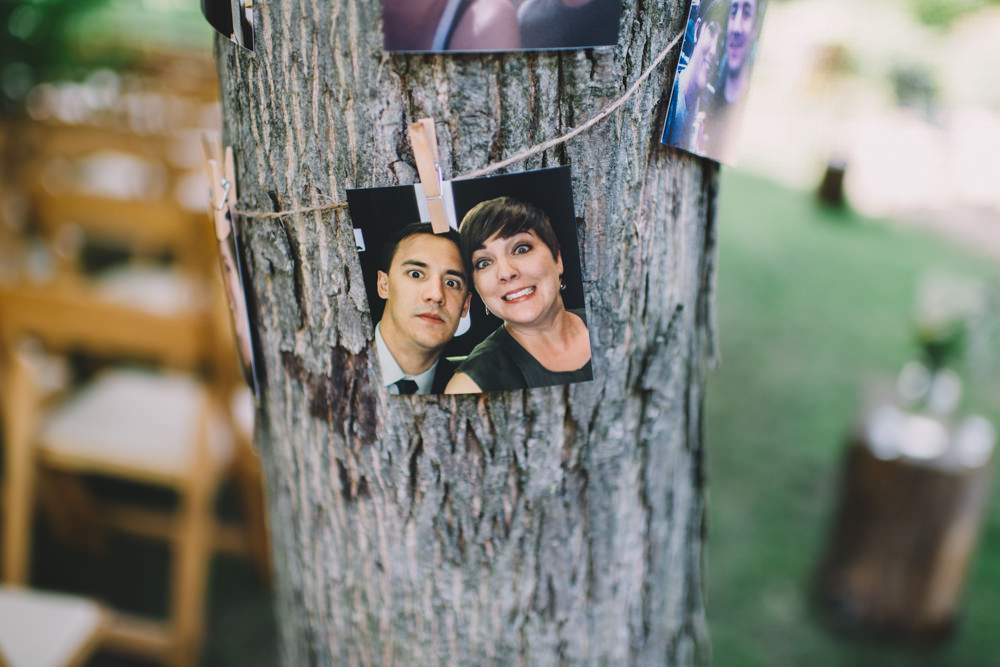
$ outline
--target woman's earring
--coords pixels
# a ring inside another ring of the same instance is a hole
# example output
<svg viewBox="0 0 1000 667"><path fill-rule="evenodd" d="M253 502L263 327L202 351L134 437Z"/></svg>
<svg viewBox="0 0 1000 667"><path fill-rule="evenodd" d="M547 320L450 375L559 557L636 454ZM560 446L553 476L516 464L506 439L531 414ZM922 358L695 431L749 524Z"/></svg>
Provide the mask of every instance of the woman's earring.
<svg viewBox="0 0 1000 667"><path fill-rule="evenodd" d="M560 279L560 291L564 291L567 289L567 285L564 279Z"/></svg>
<svg viewBox="0 0 1000 667"><path fill-rule="evenodd" d="M486 316L491 316L492 314L489 310L488 308L489 307L484 304L484 309Z"/></svg>

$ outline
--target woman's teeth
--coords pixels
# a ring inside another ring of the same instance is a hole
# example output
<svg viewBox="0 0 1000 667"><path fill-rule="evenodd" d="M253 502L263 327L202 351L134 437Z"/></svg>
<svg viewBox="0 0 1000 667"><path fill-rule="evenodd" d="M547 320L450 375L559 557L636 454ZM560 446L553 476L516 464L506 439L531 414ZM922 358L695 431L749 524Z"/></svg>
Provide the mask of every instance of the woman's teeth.
<svg viewBox="0 0 1000 667"><path fill-rule="evenodd" d="M502 296L504 300L507 301L519 298L525 296L529 295L535 291L535 287L526 287L526 288L519 290L516 292Z"/></svg>

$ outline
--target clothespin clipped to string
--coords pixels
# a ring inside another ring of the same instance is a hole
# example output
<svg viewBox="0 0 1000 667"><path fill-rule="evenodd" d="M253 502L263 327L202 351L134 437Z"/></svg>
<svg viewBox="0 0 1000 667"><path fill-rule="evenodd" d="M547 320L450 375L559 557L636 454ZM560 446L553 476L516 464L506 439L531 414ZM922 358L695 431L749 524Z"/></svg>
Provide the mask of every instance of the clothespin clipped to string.
<svg viewBox="0 0 1000 667"><path fill-rule="evenodd" d="M408 130L420 180L426 202L433 231L437 234L447 232L452 226L449 221L448 208L454 208L450 205L450 184L445 180L439 159L438 146L434 121L430 118L423 118L408 126Z"/></svg>
<svg viewBox="0 0 1000 667"><path fill-rule="evenodd" d="M231 309L245 313L246 309L242 283L242 273L239 269L238 243L237 232L232 211L236 203L234 157L232 147L226 147L223 158L219 142L211 142L206 134L202 139L206 158L206 170L209 176L209 212L214 224L215 234L218 241L223 274Z"/></svg>
<svg viewBox="0 0 1000 667"><path fill-rule="evenodd" d="M226 147L223 158L220 143L211 140L206 133L202 138L205 155L206 172L209 178L209 186L210 214L215 226L216 236L220 242L225 240L232 231L233 223L231 209L236 204L235 174L233 152L231 147Z"/></svg>
<svg viewBox="0 0 1000 667"><path fill-rule="evenodd" d="M215 222L216 214L220 207L224 210L226 198L222 184L222 152L218 135L205 132L202 136L202 144L204 155L204 170L208 180L209 210L210 218Z"/></svg>

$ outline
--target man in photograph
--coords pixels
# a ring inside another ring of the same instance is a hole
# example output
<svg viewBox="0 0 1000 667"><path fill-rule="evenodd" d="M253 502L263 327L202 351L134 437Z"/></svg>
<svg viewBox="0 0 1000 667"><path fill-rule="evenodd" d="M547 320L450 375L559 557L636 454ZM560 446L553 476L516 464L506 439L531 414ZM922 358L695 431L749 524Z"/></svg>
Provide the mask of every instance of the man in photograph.
<svg viewBox="0 0 1000 667"><path fill-rule="evenodd" d="M741 100L748 91L751 65L751 55L757 32L757 0L730 0L726 36L726 64L721 92L728 103L733 104Z"/></svg>
<svg viewBox="0 0 1000 667"><path fill-rule="evenodd" d="M722 30L717 20L707 17L696 21L694 32L695 45L686 68L676 76L671 96L663 139L663 143L681 147L699 153L703 151L702 138L703 121L708 100L713 91L709 85L718 64L719 43Z"/></svg>
<svg viewBox="0 0 1000 667"><path fill-rule="evenodd" d="M763 10L762 0L729 0L729 9L727 18L724 63L716 89L710 116L711 122L709 133L710 151L727 162L732 162L735 152L736 133L749 87L753 53Z"/></svg>
<svg viewBox="0 0 1000 667"><path fill-rule="evenodd" d="M383 384L391 394L419 394L442 393L455 368L442 354L445 347L453 338L461 318L468 312L470 301L469 283L470 269L463 263L457 231L435 234L429 223L413 223L400 230L383 248L382 266L377 275L377 294L386 301L382 318L375 328L375 338Z"/></svg>

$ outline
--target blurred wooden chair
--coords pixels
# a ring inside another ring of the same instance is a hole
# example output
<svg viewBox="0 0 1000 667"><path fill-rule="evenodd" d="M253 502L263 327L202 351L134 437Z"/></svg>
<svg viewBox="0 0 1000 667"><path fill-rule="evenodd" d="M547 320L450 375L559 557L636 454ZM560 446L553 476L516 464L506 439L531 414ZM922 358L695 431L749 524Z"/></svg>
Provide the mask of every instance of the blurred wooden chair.
<svg viewBox="0 0 1000 667"><path fill-rule="evenodd" d="M57 261L52 278L57 284L81 285L86 292L120 305L126 305L183 320L193 317L227 317L220 285L216 244L210 221L205 220L206 196L200 131L140 134L125 130L102 126L31 122L18 131L32 156L22 173L23 188L29 195L34 216ZM250 453L238 460L239 480L258 480L257 484L245 481L243 497L258 495L259 502L246 501L244 509L248 516L256 516L253 556L263 579L269 579L267 532L263 521L262 498L259 492L261 477L250 433L243 436L238 454ZM88 170L100 169L102 163L89 161L103 155L138 160L137 169L155 172L153 177L139 178L124 194L88 189ZM112 242L127 251L129 261L95 272L88 272L77 262L82 236ZM184 200L180 193L182 182L195 173L199 198Z"/></svg>
<svg viewBox="0 0 1000 667"><path fill-rule="evenodd" d="M206 194L197 134L143 135L102 127L30 123L22 125L22 142L30 156L20 168L20 188L28 198L32 217L40 234L47 239L56 256L59 274L80 273L79 253L89 241L120 247L133 262L164 265L164 260L173 267L203 273L211 253L204 217Z"/></svg>
<svg viewBox="0 0 1000 667"><path fill-rule="evenodd" d="M253 454L234 434L231 406L235 375L222 365L236 354L218 325L217 310L161 313L110 300L94 285L64 282L55 285L0 288L0 339L3 343L5 458L3 565L4 581L22 585L27 583L32 509L35 496L36 466L74 474L100 474L171 489L179 499L173 515L125 505L110 505L91 512L95 519L133 534L169 540L173 554L169 616L165 624L119 616L106 633L108 645L158 656L174 664L193 664L203 635L206 578L213 548L249 553L266 560L259 552L262 514L249 515L241 528L216 521L212 502L226 473L234 472L245 493L261 484L247 470ZM19 351L22 341L29 336L41 341L47 350L61 352L80 350L101 357L142 359L162 365L163 371L115 368L100 371L87 383L50 408L43 405L31 361Z"/></svg>
<svg viewBox="0 0 1000 667"><path fill-rule="evenodd" d="M75 596L0 586L0 664L12 667L74 667L84 664L101 641L109 620L105 611L97 602Z"/></svg>
<svg viewBox="0 0 1000 667"><path fill-rule="evenodd" d="M107 633L109 645L160 656L178 665L194 661L203 631L204 595L209 559L213 549L249 554L263 578L271 576L262 477L246 426L236 429L234 391L241 383L233 341L221 323L228 317L215 258L215 243L203 202L187 206L176 195L194 160L177 158L177 137L93 127L34 123L19 132L29 158L20 171L37 229L54 250L54 268L48 278L0 287L0 332L5 441L3 580L23 584L28 580L31 517L36 499L65 525L102 523L142 536L168 539L173 551L169 618L165 624L117 615ZM163 373L114 368L97 374L87 384L50 407L36 355L24 354L23 339L33 335L49 353L81 351L107 359L136 358L173 370ZM179 499L173 517L126 505L93 507L79 479L81 474L112 476L172 489ZM122 246L130 260L105 270L90 272L79 260L80 238L94 238ZM239 485L244 517L242 525L219 522L214 518L213 501L222 479L230 474ZM121 193L93 186L88 175L118 160L118 173L133 160L153 176L135 179ZM39 489L57 470L58 488ZM48 473L36 477L36 467Z"/></svg>
<svg viewBox="0 0 1000 667"><path fill-rule="evenodd" d="M173 96L185 99L195 99L207 102L217 102L219 98L219 86L216 62L211 58L187 52L165 51L157 48L144 53L142 59L132 64L130 71L153 83L151 87L158 91L165 91Z"/></svg>

